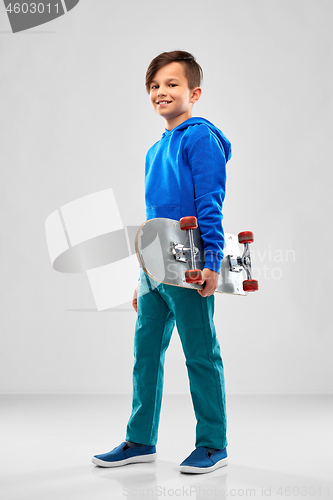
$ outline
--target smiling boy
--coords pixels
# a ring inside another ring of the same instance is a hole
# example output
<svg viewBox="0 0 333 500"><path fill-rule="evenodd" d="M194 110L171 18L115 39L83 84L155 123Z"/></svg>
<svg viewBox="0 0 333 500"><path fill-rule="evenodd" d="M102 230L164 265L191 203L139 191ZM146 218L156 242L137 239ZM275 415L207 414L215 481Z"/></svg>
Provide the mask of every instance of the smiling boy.
<svg viewBox="0 0 333 500"><path fill-rule="evenodd" d="M94 464L105 467L114 467L137 462L150 462L155 460L163 387L165 353L176 323L185 356L194 411L197 420L195 449L179 466L180 472L195 473L207 473L227 464L226 410L223 362L213 320L214 310L214 293L217 287L221 261L223 257L224 239L222 207L225 195L226 165L231 156L231 146L224 134L209 121L202 118L192 118L192 107L201 97L202 69L190 53L182 51L164 52L152 60L146 74L146 87L153 109L164 119L165 129L161 139L150 148L146 156L145 173L146 220L157 217L164 217L177 220L185 216L196 216L204 244L205 264L203 271L203 289L198 291L159 283L151 279L141 271L140 280L133 294L133 306L137 313L134 347L133 391L132 412L127 425L126 440L110 452L92 458Z"/></svg>

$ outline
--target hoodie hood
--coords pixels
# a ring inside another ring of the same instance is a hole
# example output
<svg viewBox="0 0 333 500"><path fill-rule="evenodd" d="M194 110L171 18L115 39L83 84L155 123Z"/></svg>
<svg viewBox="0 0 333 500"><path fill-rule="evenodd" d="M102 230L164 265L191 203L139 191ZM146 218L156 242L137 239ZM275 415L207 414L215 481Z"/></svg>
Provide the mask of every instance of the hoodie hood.
<svg viewBox="0 0 333 500"><path fill-rule="evenodd" d="M217 128L214 124L207 120L203 118L199 117L192 117L181 123L181 124L169 131L166 128L165 131L162 135L162 138L171 135L175 131L181 130L185 129L194 125L203 124L207 126L217 137L221 144L224 150L225 154L226 162L230 160L232 154L231 145L230 141L226 137L221 130Z"/></svg>

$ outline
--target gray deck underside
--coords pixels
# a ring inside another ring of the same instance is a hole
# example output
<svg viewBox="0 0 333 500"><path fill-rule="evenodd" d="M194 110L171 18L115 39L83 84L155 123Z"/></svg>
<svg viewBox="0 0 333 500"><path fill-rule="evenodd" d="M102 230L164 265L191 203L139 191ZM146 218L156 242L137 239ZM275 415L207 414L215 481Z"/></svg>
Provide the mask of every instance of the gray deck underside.
<svg viewBox="0 0 333 500"><path fill-rule="evenodd" d="M189 269L189 264L177 261L171 251L172 246L172 242L183 244L189 248L188 232L180 229L179 222L174 220L162 218L156 218L145 222L139 230L136 236L136 250L139 261L143 269L150 277L159 282L172 285L190 288L202 289L203 285L191 284L187 284L185 280L185 271ZM243 248L239 245L237 236L231 234L225 233L225 238L224 259L222 260L219 281L217 292L241 295L248 295L243 290L242 283L245 278L245 272L230 272L227 255L242 256ZM199 230L193 231L194 243L199 250L196 259L196 268L203 269L204 265L204 257L203 246Z"/></svg>

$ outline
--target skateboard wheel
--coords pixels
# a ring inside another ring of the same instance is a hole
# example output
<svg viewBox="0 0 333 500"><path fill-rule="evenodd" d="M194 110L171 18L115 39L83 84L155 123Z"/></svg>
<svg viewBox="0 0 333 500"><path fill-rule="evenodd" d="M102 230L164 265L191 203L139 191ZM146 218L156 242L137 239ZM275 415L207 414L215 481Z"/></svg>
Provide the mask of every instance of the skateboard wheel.
<svg viewBox="0 0 333 500"><path fill-rule="evenodd" d="M196 283L202 281L202 271L199 269L195 269L193 270L189 270L185 272L185 281L188 283Z"/></svg>
<svg viewBox="0 0 333 500"><path fill-rule="evenodd" d="M179 224L180 222L180 227L182 230L186 230L191 229L193 230L197 228L198 227L197 218L194 216L187 216L189 217L184 217L180 219Z"/></svg>
<svg viewBox="0 0 333 500"><path fill-rule="evenodd" d="M258 290L258 282L259 281L251 279L253 280L247 280L243 281L243 290L247 292L256 291Z"/></svg>
<svg viewBox="0 0 333 500"><path fill-rule="evenodd" d="M245 232L240 232L238 235L238 239L239 243L245 244L246 243L252 243L254 240L254 236L252 232L250 231L243 231Z"/></svg>

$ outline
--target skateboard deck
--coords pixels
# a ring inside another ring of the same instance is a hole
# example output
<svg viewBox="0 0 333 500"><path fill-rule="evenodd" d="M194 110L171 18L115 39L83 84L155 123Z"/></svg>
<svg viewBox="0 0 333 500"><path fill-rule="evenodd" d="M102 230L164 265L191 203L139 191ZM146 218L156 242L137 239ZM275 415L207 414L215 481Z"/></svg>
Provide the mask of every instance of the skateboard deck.
<svg viewBox="0 0 333 500"><path fill-rule="evenodd" d="M190 231L181 229L180 221L163 218L156 218L149 220L142 224L136 235L135 246L137 257L144 272L154 280L166 284L188 288L203 289L204 285L186 282L184 273L191 268L190 237ZM216 292L247 296L247 292L243 290L244 270L237 263L243 254L237 237L233 234L225 233L224 257L221 264L218 286ZM204 250L199 228L192 230L195 253L195 268L202 270L204 266Z"/></svg>

